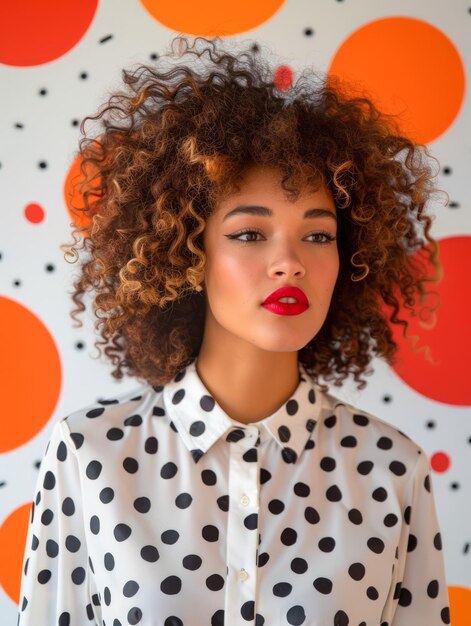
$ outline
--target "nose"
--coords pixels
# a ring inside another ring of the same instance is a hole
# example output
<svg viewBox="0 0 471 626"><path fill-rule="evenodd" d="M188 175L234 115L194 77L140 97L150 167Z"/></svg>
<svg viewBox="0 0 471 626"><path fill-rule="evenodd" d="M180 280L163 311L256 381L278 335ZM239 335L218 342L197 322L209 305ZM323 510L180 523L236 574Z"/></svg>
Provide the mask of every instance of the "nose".
<svg viewBox="0 0 471 626"><path fill-rule="evenodd" d="M302 261L292 248L286 246L278 252L275 259L271 264L269 271L271 275L275 275L277 276L284 275L302 277L305 273L305 267Z"/></svg>

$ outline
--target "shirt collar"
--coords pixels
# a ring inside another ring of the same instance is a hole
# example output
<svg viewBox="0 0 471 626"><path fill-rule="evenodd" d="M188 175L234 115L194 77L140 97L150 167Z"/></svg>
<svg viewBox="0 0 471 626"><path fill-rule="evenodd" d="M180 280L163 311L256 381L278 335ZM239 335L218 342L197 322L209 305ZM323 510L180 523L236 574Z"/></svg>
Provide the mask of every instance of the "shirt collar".
<svg viewBox="0 0 471 626"><path fill-rule="evenodd" d="M322 408L323 392L314 382L308 374L302 364L298 362L299 376L299 384L289 399L285 402L271 415L261 420L247 424L234 420L225 413L204 385L196 370L196 358L190 364L180 371L163 388L165 410L171 419L174 427L196 463L219 438L223 437L229 442L244 436L244 431L257 427L259 434L255 447L260 444L260 438L268 433L280 447L280 452L284 460L289 463L296 463L307 446L313 448L314 442L308 445Z"/></svg>

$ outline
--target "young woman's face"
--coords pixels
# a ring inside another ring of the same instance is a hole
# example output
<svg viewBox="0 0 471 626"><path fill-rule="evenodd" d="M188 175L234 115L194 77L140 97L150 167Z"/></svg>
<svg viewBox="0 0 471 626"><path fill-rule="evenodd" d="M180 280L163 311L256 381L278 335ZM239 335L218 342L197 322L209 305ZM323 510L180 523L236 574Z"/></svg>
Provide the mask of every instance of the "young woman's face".
<svg viewBox="0 0 471 626"><path fill-rule="evenodd" d="M297 351L305 346L319 331L327 315L339 268L339 258L336 237L337 232L336 209L330 191L323 187L318 191L304 191L295 203L288 200L280 184L280 175L276 169L258 166L246 170L239 192L224 199L208 219L203 239L207 260L204 285L206 304L205 331L229 345L239 341L246 342L268 351ZM296 315L279 315L261 305L272 292L286 285L301 288L308 300L308 308ZM264 207L263 212L271 215L256 215L241 211L233 215L229 215L236 207L249 206ZM312 217L303 217L306 210L319 209L322 214ZM240 234L244 230L258 231L256 233Z"/></svg>

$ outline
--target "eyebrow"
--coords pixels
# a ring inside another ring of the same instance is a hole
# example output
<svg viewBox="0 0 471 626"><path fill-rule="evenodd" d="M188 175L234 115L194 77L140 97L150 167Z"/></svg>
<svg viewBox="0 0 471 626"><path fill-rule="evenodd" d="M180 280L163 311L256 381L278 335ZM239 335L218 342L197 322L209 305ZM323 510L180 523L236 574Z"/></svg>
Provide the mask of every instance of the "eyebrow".
<svg viewBox="0 0 471 626"><path fill-rule="evenodd" d="M246 214L260 216L270 217L273 215L273 211L267 207L256 205L241 205L228 212L224 217L222 221L224 221L230 217L241 214ZM326 208L313 208L305 211L303 215L305 219L321 217L329 217L333 219L337 222L337 217L335 213Z"/></svg>

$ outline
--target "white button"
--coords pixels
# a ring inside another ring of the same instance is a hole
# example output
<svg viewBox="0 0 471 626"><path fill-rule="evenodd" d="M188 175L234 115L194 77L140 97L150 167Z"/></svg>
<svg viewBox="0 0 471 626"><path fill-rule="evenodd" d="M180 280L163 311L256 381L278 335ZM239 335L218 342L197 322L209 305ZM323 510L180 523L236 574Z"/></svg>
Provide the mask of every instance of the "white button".
<svg viewBox="0 0 471 626"><path fill-rule="evenodd" d="M241 569L239 573L239 578L242 582L243 581L247 580L248 576L248 574L245 569Z"/></svg>
<svg viewBox="0 0 471 626"><path fill-rule="evenodd" d="M240 500L240 502L243 506L247 506L249 504L250 500L250 499L247 495L243 495Z"/></svg>

